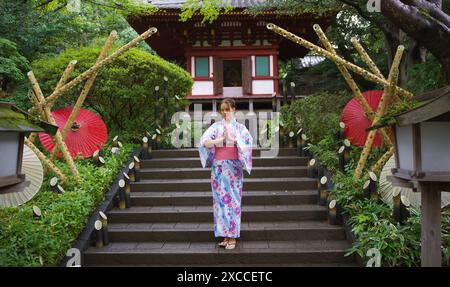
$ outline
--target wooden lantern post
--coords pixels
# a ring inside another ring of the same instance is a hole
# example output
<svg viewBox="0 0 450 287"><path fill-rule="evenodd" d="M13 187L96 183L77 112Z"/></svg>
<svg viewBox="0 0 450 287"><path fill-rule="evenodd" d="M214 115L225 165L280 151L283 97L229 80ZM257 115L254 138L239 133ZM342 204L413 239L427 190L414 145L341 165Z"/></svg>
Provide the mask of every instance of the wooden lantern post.
<svg viewBox="0 0 450 287"><path fill-rule="evenodd" d="M401 190L398 189L394 191L393 196L393 216L395 220L401 224L403 224L410 215L410 213L408 209L410 207L410 203L407 197L401 195Z"/></svg>
<svg viewBox="0 0 450 287"><path fill-rule="evenodd" d="M317 160L313 158L308 163L307 173L308 177L313 178L317 178L318 176L318 168L319 164Z"/></svg>
<svg viewBox="0 0 450 287"><path fill-rule="evenodd" d="M379 199L379 195L377 191L377 179L378 181L376 174L372 172L369 172L369 178L365 183L363 187L364 197L368 199L377 200Z"/></svg>
<svg viewBox="0 0 450 287"><path fill-rule="evenodd" d="M275 127L275 131L279 130L279 135L280 147L285 147L286 141L285 129L282 122L280 120L280 124L279 127Z"/></svg>
<svg viewBox="0 0 450 287"><path fill-rule="evenodd" d="M143 137L142 142L140 156L141 159L146 160L151 159L152 155L151 154L152 149L150 143L149 145L149 141L147 137Z"/></svg>
<svg viewBox="0 0 450 287"><path fill-rule="evenodd" d="M274 112L274 114L277 110L277 104L276 93L273 93L272 96L272 102L271 100L272 106L272 112Z"/></svg>
<svg viewBox="0 0 450 287"><path fill-rule="evenodd" d="M290 82L291 98L291 104L293 104L295 99L295 82Z"/></svg>
<svg viewBox="0 0 450 287"><path fill-rule="evenodd" d="M294 135L296 134L292 131L290 131L288 135L289 138L288 145L289 148L294 148L295 146Z"/></svg>
<svg viewBox="0 0 450 287"><path fill-rule="evenodd" d="M103 238L102 223L100 220L96 220L94 224L94 228L96 237L96 241L95 242L96 248L101 248L104 246L103 242Z"/></svg>
<svg viewBox="0 0 450 287"><path fill-rule="evenodd" d="M135 182L139 182L140 180L140 167L141 169L140 164L141 166L140 161L138 157L135 156L133 157L134 161L134 170Z"/></svg>
<svg viewBox="0 0 450 287"><path fill-rule="evenodd" d="M159 86L155 86L154 91L155 91L155 95L154 112L154 117L155 125L158 126L159 124L160 109L159 108L159 99L160 101L159 92L160 88Z"/></svg>
<svg viewBox="0 0 450 287"><path fill-rule="evenodd" d="M101 211L99 211L99 217L102 224L102 229L103 245L108 245L109 243L108 225L108 222L106 214Z"/></svg>
<svg viewBox="0 0 450 287"><path fill-rule="evenodd" d="M135 168L134 170L135 165L134 162L131 162L128 167L129 169L128 174L130 181L130 182L134 182L136 181L135 174Z"/></svg>
<svg viewBox="0 0 450 287"><path fill-rule="evenodd" d="M164 81L164 85L163 98L163 126L165 129L168 125L169 120L168 119L169 108L168 105L168 97L167 93L168 87L168 77L166 76L163 77Z"/></svg>
<svg viewBox="0 0 450 287"><path fill-rule="evenodd" d="M119 188L118 192L119 200L119 209L124 209L127 207L126 204L125 184L125 180L124 179L120 179L118 183Z"/></svg>
<svg viewBox="0 0 450 287"><path fill-rule="evenodd" d="M328 192L328 179L326 176L322 176L318 184L318 191L319 201L319 205L325 206L326 204L329 193Z"/></svg>
<svg viewBox="0 0 450 287"><path fill-rule="evenodd" d="M337 203L335 199L334 199L330 201L328 205L328 219L329 223L333 225L337 225L338 224L337 213Z"/></svg>
<svg viewBox="0 0 450 287"><path fill-rule="evenodd" d="M351 145L349 140L347 139L344 140L344 145L339 148L338 153L338 163L340 171L344 173L345 171L345 167L348 163L350 160L350 151Z"/></svg>
<svg viewBox="0 0 450 287"><path fill-rule="evenodd" d="M297 144L296 142L297 150L297 155L300 156L302 155L303 141L301 136L302 134L302 128L301 128L297 131L296 136Z"/></svg>
<svg viewBox="0 0 450 287"><path fill-rule="evenodd" d="M302 132L301 135L301 147L300 152L301 150L301 156L305 157L309 157L310 155L309 151L304 149L308 146L308 138L305 133Z"/></svg>
<svg viewBox="0 0 450 287"><path fill-rule="evenodd" d="M345 124L344 122L340 122L339 125L339 129L340 127L339 132L338 130L334 136L335 140L340 141L338 140L343 140L345 139L344 132L345 128Z"/></svg>
<svg viewBox="0 0 450 287"><path fill-rule="evenodd" d="M127 173L123 173L123 180L125 181L125 185L124 189L125 193L125 202L126 208L130 208L131 206L131 193L130 178Z"/></svg>

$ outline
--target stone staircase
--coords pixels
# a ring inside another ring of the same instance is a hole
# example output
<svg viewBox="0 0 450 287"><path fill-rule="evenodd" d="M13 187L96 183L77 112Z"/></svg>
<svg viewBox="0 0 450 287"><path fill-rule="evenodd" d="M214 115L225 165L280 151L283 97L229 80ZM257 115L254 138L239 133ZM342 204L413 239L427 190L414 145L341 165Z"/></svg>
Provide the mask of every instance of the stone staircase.
<svg viewBox="0 0 450 287"><path fill-rule="evenodd" d="M306 158L298 157L295 149L280 149L279 157L273 158L260 158L260 149L254 149L253 168L250 177L244 170L244 189L242 203L241 235L234 250L226 250L216 245L222 239L214 237L213 224L212 197L209 168L202 169L197 149L163 150L153 151L153 159L141 162L141 182L132 183L132 207L128 209L113 208L107 213L110 244L102 248L91 247L84 252L84 265L89 266L342 266L354 266L354 258L343 256L350 246L343 227L328 224L326 207L318 206L317 181L306 177Z"/></svg>

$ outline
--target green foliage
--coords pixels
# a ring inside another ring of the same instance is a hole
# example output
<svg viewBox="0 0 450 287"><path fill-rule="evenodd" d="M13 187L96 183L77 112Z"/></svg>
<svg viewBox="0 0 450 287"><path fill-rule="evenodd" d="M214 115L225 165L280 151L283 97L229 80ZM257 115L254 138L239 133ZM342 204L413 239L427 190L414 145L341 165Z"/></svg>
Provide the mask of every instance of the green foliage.
<svg viewBox="0 0 450 287"><path fill-rule="evenodd" d="M314 155L319 161L323 165L329 168L330 172L337 173L338 160L337 151L341 145L341 144L334 140L331 135L326 135L316 144L310 144L304 149L307 149L314 154Z"/></svg>
<svg viewBox="0 0 450 287"><path fill-rule="evenodd" d="M175 94L182 98L188 93L192 85L192 80L189 74L181 68L147 52L133 48L110 64L101 69L91 90L85 102L86 106L98 113L106 123L109 129L122 135L126 132L135 137L140 138L155 125L155 118L161 118L163 103L163 94L168 97L169 107L168 116L173 115L175 104ZM72 76L75 77L92 66L95 62L101 49L100 47L86 47L78 49L70 49L63 52L58 57L46 57L32 63L33 69L44 93L48 95L56 85L62 72L71 60L77 58L78 62ZM75 101L81 91L82 85L70 91L56 102L56 108ZM159 93L159 114L155 116L155 93ZM154 90L158 85L159 91ZM166 76L168 81L163 80Z"/></svg>
<svg viewBox="0 0 450 287"><path fill-rule="evenodd" d="M331 195L342 208L343 214L348 218L347 222L355 235L356 240L345 255L358 254L363 260L367 260L366 254L369 249L374 248L380 249L382 266L420 266L420 213L412 207L410 210L412 214L403 225L396 223L393 218L391 208L381 201L375 201L364 198L363 191L363 186L368 177L369 168L386 152L386 148L374 148L370 153L361 179L355 180L353 175L363 148L351 146L349 163L345 166L346 172L342 173L338 168L337 150L342 144L342 140L337 141L333 136L334 132L333 127L320 122L322 117L329 119L326 115L328 113L338 118L342 109L333 108L330 94L324 97L316 95L297 101L291 106L283 106L282 111L282 117L285 124L294 131L301 126L308 135L314 135L313 143L308 145L308 148L314 155L333 175L334 187L331 191ZM450 266L449 236L450 230L450 210L448 207L442 214L442 230L443 266Z"/></svg>
<svg viewBox="0 0 450 287"><path fill-rule="evenodd" d="M5 93L13 89L15 85L23 79L26 72L29 68L29 64L26 58L21 55L18 51L15 43L6 39L0 37L0 96L3 91Z"/></svg>
<svg viewBox="0 0 450 287"><path fill-rule="evenodd" d="M187 0L182 6L182 11L180 15L180 21L187 21L195 15L195 14L199 14L203 15L202 23L211 23L218 18L219 14L225 12L225 13L231 11L233 8L228 0L205 0L201 1L197 0Z"/></svg>
<svg viewBox="0 0 450 287"><path fill-rule="evenodd" d="M319 92L303 99L295 100L293 104L283 106L280 111L282 120L285 124L285 128L290 131L296 131L301 127L312 143L318 143L325 135L332 135L339 130L339 124L340 114L344 106L350 98L349 94L342 92L333 94L328 92Z"/></svg>
<svg viewBox="0 0 450 287"><path fill-rule="evenodd" d="M49 185L50 175L46 176L40 191L33 199L20 207L10 208L0 208L0 266L41 266L40 257L44 266L55 266L64 257L66 252L85 226L89 217L104 197L104 193L115 178L123 163L130 157L132 146L126 143L116 156L111 155L109 145L103 149L102 154L107 161L103 167L96 167L87 160L77 161L76 164L82 179L81 184L76 184L72 177L69 184L64 187L65 193L57 195L52 193ZM38 206L42 212L42 217L38 219L33 218L32 205ZM66 174L70 174L68 166L64 163L58 162L57 164Z"/></svg>
<svg viewBox="0 0 450 287"><path fill-rule="evenodd" d="M372 248L377 248L382 255L381 262L383 266L420 266L420 212L411 207L411 215L405 224L401 225L395 222L392 215L392 209L384 203L366 199L363 195L363 186L368 177L368 167L372 166L381 156L385 152L386 148L373 149L369 156L362 178L358 180L354 180L354 171L362 149L353 147L350 154L351 159L346 168L346 173L341 173L337 167L337 160L332 156L336 154L336 149L341 143L326 135L318 144L309 146L309 148L319 160L333 175L334 188L330 193L343 208L343 212L349 220L348 223L355 235L356 240L346 254L357 254L366 260L366 252ZM447 267L450 263L449 239L450 225L450 213L448 208L442 214L442 231L443 265Z"/></svg>
<svg viewBox="0 0 450 287"><path fill-rule="evenodd" d="M339 1L333 0L312 0L308 1L290 0L267 0L259 5L254 6L249 8L248 10L253 13L256 14L260 13L264 11L276 9L278 13L286 15L296 15L306 13L316 13L322 15L328 12L333 12L340 8L342 5Z"/></svg>
<svg viewBox="0 0 450 287"><path fill-rule="evenodd" d="M393 103L389 106L388 107L386 113L384 114L376 125L377 126L391 125L396 123L394 116L395 116L401 113L421 106L422 105L426 103L427 102L420 102L416 100L414 99L416 98L405 98L398 100Z"/></svg>
<svg viewBox="0 0 450 287"><path fill-rule="evenodd" d="M152 13L155 9L152 5L148 5L142 1L130 0L94 0L96 1L88 0L80 0L80 9L84 6L100 9L111 12L118 13L128 16L129 15L141 14L147 15ZM33 0L33 2L37 8L41 13L55 13L53 12L67 13L71 12L74 8L69 5L69 1L65 0L50 0L52 1Z"/></svg>
<svg viewBox="0 0 450 287"><path fill-rule="evenodd" d="M444 85L444 81L440 74L441 67L439 63L435 57L428 53L427 57L426 62L412 65L408 71L408 80L406 88L408 90L415 94L419 94L423 92L431 90L436 89Z"/></svg>
<svg viewBox="0 0 450 287"><path fill-rule="evenodd" d="M387 205L365 199L359 202L358 213L351 218L349 222L357 239L348 254L356 253L364 259L368 249L377 248L382 256L381 261L382 266L392 267L397 266L420 266L420 225L419 216L415 215L409 218L405 226L394 222L391 215L392 211Z"/></svg>
<svg viewBox="0 0 450 287"><path fill-rule="evenodd" d="M28 1L12 1L0 0L0 36L16 43L19 51L23 55L31 62L43 55L52 54L57 54L68 48L74 48L88 45L98 40L103 43L107 36L113 29L119 33L118 43L123 44L127 42L137 35L127 22L124 16L135 16L154 12L154 7L150 5L139 3L133 0L125 0L107 1L103 0L89 1L81 0L80 11L69 12L66 7L67 0L42 1L38 0ZM139 46L145 49L151 50L143 41ZM57 7L63 7L57 11Z"/></svg>

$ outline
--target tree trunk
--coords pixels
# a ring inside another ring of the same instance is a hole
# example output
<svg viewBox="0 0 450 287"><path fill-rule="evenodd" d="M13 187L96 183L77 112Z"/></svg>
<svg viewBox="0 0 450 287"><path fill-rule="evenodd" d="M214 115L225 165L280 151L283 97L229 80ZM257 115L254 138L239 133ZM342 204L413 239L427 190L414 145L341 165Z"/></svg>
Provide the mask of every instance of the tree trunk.
<svg viewBox="0 0 450 287"><path fill-rule="evenodd" d="M443 73L444 81L450 84L450 17L439 9L441 4L440 0L427 1L423 0L383 0L381 3L381 13L394 24L405 32L409 36L415 40L419 45L424 47L432 53L440 62Z"/></svg>

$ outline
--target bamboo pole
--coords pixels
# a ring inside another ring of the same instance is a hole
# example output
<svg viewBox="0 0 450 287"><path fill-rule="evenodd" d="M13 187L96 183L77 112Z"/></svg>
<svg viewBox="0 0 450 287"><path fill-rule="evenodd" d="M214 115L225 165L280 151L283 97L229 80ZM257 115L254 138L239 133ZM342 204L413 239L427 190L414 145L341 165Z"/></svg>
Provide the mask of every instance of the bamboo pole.
<svg viewBox="0 0 450 287"><path fill-rule="evenodd" d="M60 89L67 81L70 75L74 69L76 64L77 64L77 60L71 60L62 75L59 81L54 90ZM48 101L47 99L46 104L50 107L48 108L52 108L54 103L54 101Z"/></svg>
<svg viewBox="0 0 450 287"><path fill-rule="evenodd" d="M77 62L77 60L71 60L62 75L58 83L55 88L55 90L60 88L60 87L66 83ZM58 148L56 145L53 150L51 155L51 159L54 160ZM53 107L54 103L54 101L52 102L48 102L44 103L51 109ZM65 137L62 138L65 139Z"/></svg>
<svg viewBox="0 0 450 287"><path fill-rule="evenodd" d="M385 78L374 62L360 43L354 36L353 38L352 36L351 41L357 51L360 55L363 60L368 66L369 68L373 73L381 78Z"/></svg>
<svg viewBox="0 0 450 287"><path fill-rule="evenodd" d="M87 96L95 81L98 71L98 69L92 73L90 77L86 82L74 106L70 115L63 128L61 133L63 139L65 139L68 131L72 124L75 120L76 116L81 108ZM112 31L109 36L104 45L97 59L96 64L100 63L106 56L115 39L117 38L117 31Z"/></svg>
<svg viewBox="0 0 450 287"><path fill-rule="evenodd" d="M153 27L147 30L147 31L135 38L125 45L120 48L112 54L90 68L68 83L64 85L57 90L54 90L52 94L47 98L47 101L52 101L56 100L59 96L68 90L74 87L83 81L89 78L101 68L106 65L110 63L130 49L137 45L139 42L144 40L157 32L157 29Z"/></svg>
<svg viewBox="0 0 450 287"><path fill-rule="evenodd" d="M373 121L375 114L374 112L362 94L356 83L349 72L347 68L341 64L336 63L339 70L343 76L345 80L351 89L356 98L364 109L366 116L370 121ZM332 46L330 42L323 31L318 24L314 24L313 27L321 42L326 49L328 51L334 55L338 56L335 50ZM388 135L385 129L380 130L384 140L388 145L392 146L392 141ZM384 79L382 75L380 76Z"/></svg>
<svg viewBox="0 0 450 287"><path fill-rule="evenodd" d="M37 156L47 167L48 168L54 173L56 174L59 179L65 183L67 182L67 178L56 165L45 156L29 139L25 138L24 142Z"/></svg>
<svg viewBox="0 0 450 287"><path fill-rule="evenodd" d="M70 74L73 70L77 62L76 60L71 60L68 65L64 71L62 75L55 88L55 89L59 89L63 84L65 84L70 75ZM42 109L43 105L46 105L51 109L54 103L46 101L44 104L43 102L41 107L41 103L36 103L32 105L34 105L29 111L29 112L33 112L38 111Z"/></svg>
<svg viewBox="0 0 450 287"><path fill-rule="evenodd" d="M373 167L372 165L371 171L375 173L379 173L378 172L385 164L394 153L394 147L391 147L376 163Z"/></svg>
<svg viewBox="0 0 450 287"><path fill-rule="evenodd" d="M75 165L72 157L67 148L59 130L58 129L54 137L57 146L59 147L77 182L79 182L81 178L80 177L77 169ZM30 71L27 75L32 86L32 88L36 97L37 101L41 104L45 102L45 98L44 97L37 81L32 71ZM52 115L49 107L43 106L41 110L42 115L50 124L57 125Z"/></svg>
<svg viewBox="0 0 450 287"><path fill-rule="evenodd" d="M320 47L294 34L289 32L282 28L272 23L267 24L267 28L282 36L319 54L322 55L336 63L346 66L350 70L360 75L368 80L384 86L385 87L389 86L389 82L385 79L377 76L352 63L347 61ZM401 88L402 87L395 86L395 92L403 96L408 97L413 97L412 93L409 92Z"/></svg>
<svg viewBox="0 0 450 287"><path fill-rule="evenodd" d="M377 76L381 78L385 78L384 77L381 72L365 50L358 40L354 37L353 38L352 36L351 41L357 51L360 55L363 60L368 66L371 71Z"/></svg>
<svg viewBox="0 0 450 287"><path fill-rule="evenodd" d="M31 89L29 89L27 95L30 100L31 101L33 106L32 108L27 111L30 113L32 113L34 108L39 105L39 104L36 99L33 93L33 90ZM29 134L28 138L32 143L36 139L37 133L35 132Z"/></svg>
<svg viewBox="0 0 450 287"><path fill-rule="evenodd" d="M91 76L86 82L73 108L71 113L64 126L61 133L63 139L65 139L69 130L84 102L87 96L95 81L98 71L95 71ZM117 31L112 31L106 41L97 59L95 65L105 58L112 44L117 37ZM60 89L62 85L66 81L62 82L64 75L63 76L55 89L56 90ZM52 152L52 157L54 157L58 149L56 146Z"/></svg>
<svg viewBox="0 0 450 287"><path fill-rule="evenodd" d="M389 85L385 88L383 95L381 99L374 119L372 123L372 126L376 124L381 118L385 112L387 103L389 103L395 92L395 87L397 82L398 76L398 69L404 50L404 46L399 45L391 67L388 78ZM374 139L377 131L372 129L369 133L358 163L354 176L355 179L359 179L361 176L364 167L367 161L368 156L371 150Z"/></svg>

